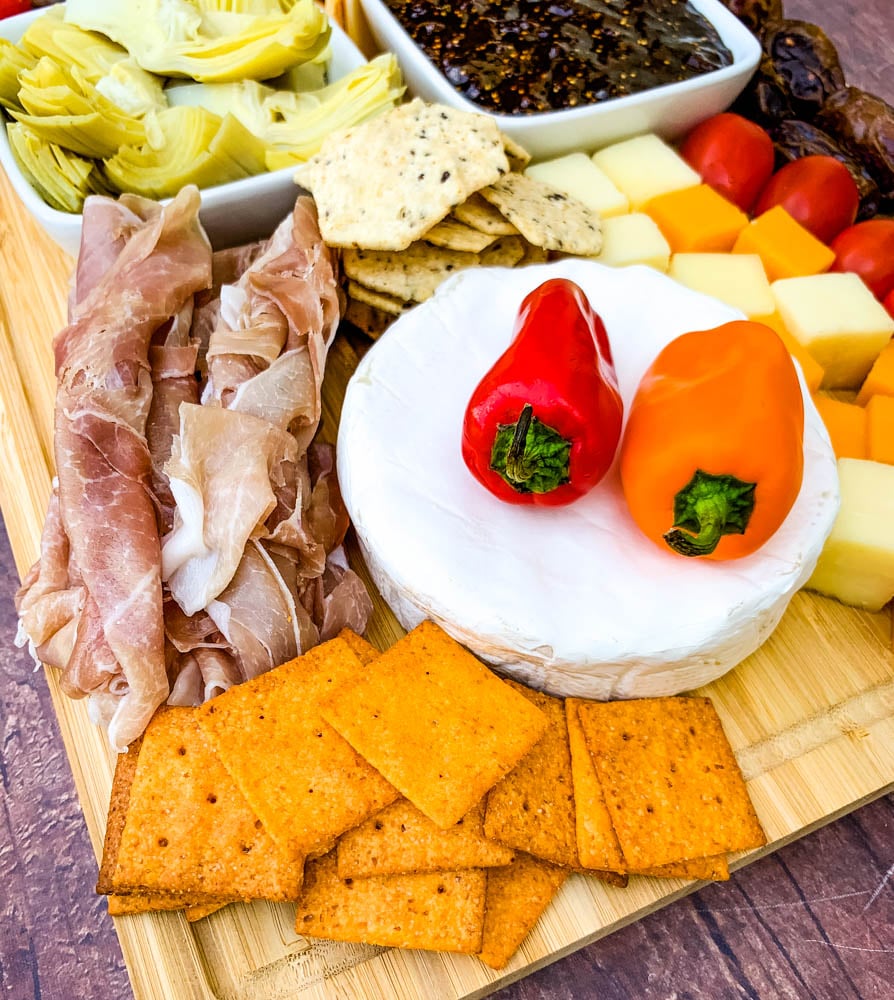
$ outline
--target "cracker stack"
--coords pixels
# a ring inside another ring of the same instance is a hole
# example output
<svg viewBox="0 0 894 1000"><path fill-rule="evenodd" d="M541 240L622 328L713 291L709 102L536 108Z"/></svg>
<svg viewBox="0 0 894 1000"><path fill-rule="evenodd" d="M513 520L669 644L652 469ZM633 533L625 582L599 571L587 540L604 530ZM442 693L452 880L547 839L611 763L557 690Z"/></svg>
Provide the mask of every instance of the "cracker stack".
<svg viewBox="0 0 894 1000"><path fill-rule="evenodd" d="M726 853L758 847L766 841L718 719L707 699L665 698L607 704L554 698L499 678L432 622L425 622L382 654L349 630L277 669L233 689L197 709L161 709L143 737L118 763L98 890L110 894L114 914L186 907L193 920L232 900L292 900L297 904L296 931L309 937L473 954L496 969L508 962L571 872L581 873L620 889L631 874L708 879L728 878Z"/></svg>
<svg viewBox="0 0 894 1000"><path fill-rule="evenodd" d="M314 194L324 242L341 250L348 302L346 318L375 337L397 316L431 296L442 281L463 268L475 266L515 266L546 261L549 251L595 257L602 247L600 216L577 200L521 173L530 159L526 152L501 133L492 117L425 103L417 99L359 126L329 135L318 155L298 169L294 179Z"/></svg>

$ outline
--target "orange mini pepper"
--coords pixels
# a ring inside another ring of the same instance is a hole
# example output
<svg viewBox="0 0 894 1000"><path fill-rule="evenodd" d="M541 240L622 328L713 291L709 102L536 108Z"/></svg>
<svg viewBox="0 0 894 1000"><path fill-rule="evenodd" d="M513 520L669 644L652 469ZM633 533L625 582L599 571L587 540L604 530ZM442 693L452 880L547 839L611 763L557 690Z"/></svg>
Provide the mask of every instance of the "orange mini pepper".
<svg viewBox="0 0 894 1000"><path fill-rule="evenodd" d="M620 472L624 492L632 517L648 538L681 554L722 560L747 556L766 542L782 524L799 494L803 471L804 404L800 384L789 354L776 332L761 323L736 320L713 329L682 334L663 349L642 378L632 403L620 453Z"/></svg>

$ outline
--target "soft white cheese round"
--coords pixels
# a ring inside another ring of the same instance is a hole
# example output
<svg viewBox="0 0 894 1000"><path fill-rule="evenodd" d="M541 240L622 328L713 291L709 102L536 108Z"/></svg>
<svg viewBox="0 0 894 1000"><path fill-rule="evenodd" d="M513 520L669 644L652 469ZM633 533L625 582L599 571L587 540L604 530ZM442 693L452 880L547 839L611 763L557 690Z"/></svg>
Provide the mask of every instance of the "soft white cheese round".
<svg viewBox="0 0 894 1000"><path fill-rule="evenodd" d="M669 695L704 684L726 672L757 648L775 628L791 597L809 578L838 510L836 462L824 427L805 387L805 473L799 497L781 529L756 553L735 561L717 562L685 558L661 549L642 535L628 513L615 466L595 489L569 506L554 508L511 505L494 498L467 470L459 450L464 411L475 386L510 342L518 306L526 294L550 277L566 277L578 282L607 326L625 406L630 403L640 379L661 348L683 332L713 327L742 315L718 301L688 290L648 267L611 269L590 261L570 260L519 269L471 269L448 280L433 298L399 319L364 357L349 384L341 419L337 450L339 483L372 577L405 629L430 617L478 655L526 683L555 694L599 699Z"/></svg>

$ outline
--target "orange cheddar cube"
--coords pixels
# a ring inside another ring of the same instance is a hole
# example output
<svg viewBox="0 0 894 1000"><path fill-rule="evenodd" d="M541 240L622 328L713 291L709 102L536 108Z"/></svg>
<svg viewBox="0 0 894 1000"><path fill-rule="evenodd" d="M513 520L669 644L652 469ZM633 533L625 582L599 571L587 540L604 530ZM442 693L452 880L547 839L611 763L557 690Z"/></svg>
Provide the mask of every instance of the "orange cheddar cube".
<svg viewBox="0 0 894 1000"><path fill-rule="evenodd" d="M738 235L748 223L747 215L705 183L695 186L662 194L650 200L643 209L656 223L668 241L674 253L691 252L725 252L731 249Z"/></svg>
<svg viewBox="0 0 894 1000"><path fill-rule="evenodd" d="M807 276L824 272L831 266L835 259L833 251L817 239L793 218L780 206L774 206L742 229L733 245L732 252L758 254L763 262L768 279L772 282L780 278Z"/></svg>
<svg viewBox="0 0 894 1000"><path fill-rule="evenodd" d="M755 319L771 327L779 336L792 356L799 364L803 373L808 390L813 394L819 390L824 377L824 369L799 341L794 336L790 334L778 312L776 312L768 316L763 316Z"/></svg>
<svg viewBox="0 0 894 1000"><path fill-rule="evenodd" d="M867 459L894 465L894 396L873 395L866 406L866 443Z"/></svg>
<svg viewBox="0 0 894 1000"><path fill-rule="evenodd" d="M853 403L843 402L818 393L813 400L829 434L836 458L854 458L863 459L867 457L867 411Z"/></svg>
<svg viewBox="0 0 894 1000"><path fill-rule="evenodd" d="M856 401L861 405L867 405L871 398L878 395L894 397L894 340L892 340L878 355L860 389Z"/></svg>

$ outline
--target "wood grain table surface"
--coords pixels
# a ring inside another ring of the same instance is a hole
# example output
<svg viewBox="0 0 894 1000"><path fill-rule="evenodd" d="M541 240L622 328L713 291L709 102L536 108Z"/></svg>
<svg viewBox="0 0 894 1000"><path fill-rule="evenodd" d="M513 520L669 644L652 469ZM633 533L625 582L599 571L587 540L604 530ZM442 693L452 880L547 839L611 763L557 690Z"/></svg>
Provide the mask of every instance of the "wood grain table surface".
<svg viewBox="0 0 894 1000"><path fill-rule="evenodd" d="M845 1000L894 998L894 795L864 807L734 874L729 883L709 886L495 993L500 1000L559 1000L597 997L603 1000L723 1000L735 998ZM14 1000L126 1000L133 995L114 930L103 899L94 895L96 862L86 831L47 688L27 654L14 646L15 617L11 598L19 581L5 534L0 539L0 885L0 996ZM849 81L894 101L894 0L786 0L786 14L819 23L836 42ZM15 281L15 274L1 274L0 282Z"/></svg>

